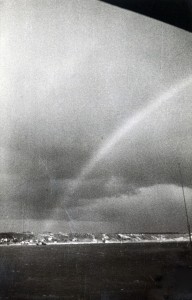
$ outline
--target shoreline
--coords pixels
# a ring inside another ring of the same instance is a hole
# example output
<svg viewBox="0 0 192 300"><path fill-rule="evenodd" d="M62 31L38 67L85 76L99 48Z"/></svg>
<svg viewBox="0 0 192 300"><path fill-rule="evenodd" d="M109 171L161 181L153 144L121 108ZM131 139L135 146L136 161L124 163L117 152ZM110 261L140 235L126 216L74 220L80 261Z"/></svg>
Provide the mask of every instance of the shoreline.
<svg viewBox="0 0 192 300"><path fill-rule="evenodd" d="M109 245L120 244L118 245L127 244L133 245L140 244L157 244L161 245L170 243L171 244L188 244L190 243L189 240L173 240L169 239L171 240L166 240L160 241L156 240L138 241L125 241L121 242L117 241L111 241L103 243L102 241L96 242L73 242L59 243L61 242L55 243L38 244L36 243L26 243L20 244L22 243L10 244L0 244L0 247L8 247L29 246L38 246L36 247L43 246L60 246L79 245Z"/></svg>

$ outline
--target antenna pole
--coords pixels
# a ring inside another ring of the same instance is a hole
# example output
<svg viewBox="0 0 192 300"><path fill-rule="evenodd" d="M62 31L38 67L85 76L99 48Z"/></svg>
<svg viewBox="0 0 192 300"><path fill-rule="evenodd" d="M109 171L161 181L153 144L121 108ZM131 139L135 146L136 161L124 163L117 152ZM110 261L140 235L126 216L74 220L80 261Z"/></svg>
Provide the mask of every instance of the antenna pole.
<svg viewBox="0 0 192 300"><path fill-rule="evenodd" d="M185 211L187 225L188 231L189 236L190 248L192 248L192 244L191 233L190 224L188 214L186 201L184 189L183 178L182 174L181 169L180 163L178 163L179 170L181 182L182 191L184 203Z"/></svg>
<svg viewBox="0 0 192 300"><path fill-rule="evenodd" d="M22 198L22 230L24 234L24 201Z"/></svg>

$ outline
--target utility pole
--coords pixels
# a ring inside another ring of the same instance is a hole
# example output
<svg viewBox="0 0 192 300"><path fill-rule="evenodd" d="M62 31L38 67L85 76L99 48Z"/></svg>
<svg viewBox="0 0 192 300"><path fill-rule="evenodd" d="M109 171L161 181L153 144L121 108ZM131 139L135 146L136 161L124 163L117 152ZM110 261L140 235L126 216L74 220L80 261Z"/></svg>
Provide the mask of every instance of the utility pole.
<svg viewBox="0 0 192 300"><path fill-rule="evenodd" d="M22 199L22 231L24 234L24 199Z"/></svg>
<svg viewBox="0 0 192 300"><path fill-rule="evenodd" d="M189 236L190 248L192 248L192 244L191 233L190 224L188 214L186 201L184 189L183 178L182 174L181 169L180 163L178 163L179 170L181 183L183 197L184 203L185 212L187 225L188 231Z"/></svg>

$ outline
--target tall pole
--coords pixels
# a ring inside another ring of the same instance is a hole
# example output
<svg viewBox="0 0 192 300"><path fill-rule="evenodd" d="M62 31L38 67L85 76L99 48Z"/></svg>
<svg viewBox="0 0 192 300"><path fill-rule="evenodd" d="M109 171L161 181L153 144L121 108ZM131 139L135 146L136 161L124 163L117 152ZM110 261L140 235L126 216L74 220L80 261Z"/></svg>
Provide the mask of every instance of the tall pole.
<svg viewBox="0 0 192 300"><path fill-rule="evenodd" d="M187 225L189 237L190 246L192 249L192 244L191 233L190 224L188 214L186 201L184 189L183 178L182 174L181 169L180 163L178 163L179 170L181 182L182 191L184 203L185 211Z"/></svg>
<svg viewBox="0 0 192 300"><path fill-rule="evenodd" d="M22 199L22 231L24 234L24 199Z"/></svg>

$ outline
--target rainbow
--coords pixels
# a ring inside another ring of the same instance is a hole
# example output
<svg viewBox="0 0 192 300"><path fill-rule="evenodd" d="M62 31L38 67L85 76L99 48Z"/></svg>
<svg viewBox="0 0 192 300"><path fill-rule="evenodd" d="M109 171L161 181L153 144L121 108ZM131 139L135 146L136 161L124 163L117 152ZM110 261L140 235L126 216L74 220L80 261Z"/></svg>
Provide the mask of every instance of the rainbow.
<svg viewBox="0 0 192 300"><path fill-rule="evenodd" d="M133 131L133 129L141 123L164 104L180 93L192 84L192 75L174 86L156 98L156 99L149 103L142 109L131 117L126 120L121 126L110 135L93 155L89 161L84 165L79 174L76 180L78 187L84 178L90 174L97 164L99 162L115 147L118 142L122 139L129 133Z"/></svg>

